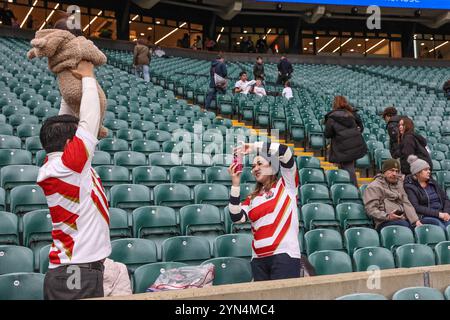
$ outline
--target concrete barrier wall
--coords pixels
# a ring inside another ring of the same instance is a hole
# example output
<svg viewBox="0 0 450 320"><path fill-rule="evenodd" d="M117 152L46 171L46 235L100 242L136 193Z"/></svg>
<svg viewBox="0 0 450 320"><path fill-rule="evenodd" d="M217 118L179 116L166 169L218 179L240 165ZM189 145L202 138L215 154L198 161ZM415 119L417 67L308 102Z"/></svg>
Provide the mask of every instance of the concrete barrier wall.
<svg viewBox="0 0 450 320"><path fill-rule="evenodd" d="M325 300L334 299L343 295L354 293L379 293L390 299L397 290L407 287L420 286L430 286L443 292L450 284L450 265L402 269L380 270L380 280L378 289L369 289L367 284L373 285L377 283L372 280L373 275L365 272L350 273L327 276L308 277L304 278L237 284L231 285L215 286L207 288L137 294L132 296L103 298L109 300Z"/></svg>

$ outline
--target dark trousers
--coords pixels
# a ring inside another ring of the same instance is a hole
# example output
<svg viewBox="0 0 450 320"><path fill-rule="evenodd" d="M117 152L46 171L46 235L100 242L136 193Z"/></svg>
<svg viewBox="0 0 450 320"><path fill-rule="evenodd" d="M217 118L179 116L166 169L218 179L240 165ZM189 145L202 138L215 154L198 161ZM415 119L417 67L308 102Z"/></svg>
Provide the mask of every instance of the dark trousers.
<svg viewBox="0 0 450 320"><path fill-rule="evenodd" d="M262 258L255 258L251 260L251 265L254 281L259 281L272 280L292 278L300 278L300 271L301 267L300 258L292 258L287 254L284 253Z"/></svg>
<svg viewBox="0 0 450 320"><path fill-rule="evenodd" d="M383 222L376 227L377 231L379 231L383 228L385 227L394 225L395 226L403 226L411 229L413 228L411 224L406 220L398 220L396 221L387 221Z"/></svg>
<svg viewBox="0 0 450 320"><path fill-rule="evenodd" d="M348 162L338 163L339 169L341 169L345 170L349 173L351 182L357 187L358 187L357 176L356 177L355 161L352 161Z"/></svg>
<svg viewBox="0 0 450 320"><path fill-rule="evenodd" d="M205 101L205 109L210 109L212 101L216 99L217 93L225 94L225 90L215 87L213 88L209 88ZM216 107L217 109L217 106Z"/></svg>
<svg viewBox="0 0 450 320"><path fill-rule="evenodd" d="M103 275L104 267L102 262L95 262L93 263L78 265L68 265L48 270L45 276L44 283L44 300L70 300L91 298L104 297L103 282Z"/></svg>
<svg viewBox="0 0 450 320"><path fill-rule="evenodd" d="M438 218L434 217L429 217L429 216L427 217L422 217L420 220L422 224L430 224L438 226L444 229L445 232L446 228L446 227L450 225L450 221L448 221L446 222Z"/></svg>

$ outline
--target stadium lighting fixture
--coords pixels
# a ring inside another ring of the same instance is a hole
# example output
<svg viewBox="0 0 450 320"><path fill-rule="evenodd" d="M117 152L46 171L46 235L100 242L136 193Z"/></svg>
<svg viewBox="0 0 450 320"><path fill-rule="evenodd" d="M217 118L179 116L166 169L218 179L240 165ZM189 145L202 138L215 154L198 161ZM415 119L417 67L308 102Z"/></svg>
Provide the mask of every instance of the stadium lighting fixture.
<svg viewBox="0 0 450 320"><path fill-rule="evenodd" d="M385 41L387 40L385 39L383 39L377 43L367 50L364 54L365 54L374 49L384 42Z"/></svg>
<svg viewBox="0 0 450 320"><path fill-rule="evenodd" d="M58 8L60 4L58 3L57 3L54 8L42 24L40 28L38 29L41 30L44 28L44 27L46 23L47 23L54 13L57 8L58 10Z"/></svg>
<svg viewBox="0 0 450 320"><path fill-rule="evenodd" d="M318 40L321 38L318 36L316 36L315 39Z"/></svg>
<svg viewBox="0 0 450 320"><path fill-rule="evenodd" d="M85 32L93 22L95 22L96 19L102 14L102 10L88 23L82 31Z"/></svg>
<svg viewBox="0 0 450 320"><path fill-rule="evenodd" d="M130 25L131 23L132 22L138 18L139 16L140 15L135 15L129 22Z"/></svg>
<svg viewBox="0 0 450 320"><path fill-rule="evenodd" d="M322 51L327 47L335 40L336 40L336 37L333 38L321 48L318 50L318 54L319 53Z"/></svg>
<svg viewBox="0 0 450 320"><path fill-rule="evenodd" d="M313 42L309 42L309 45L313 45Z"/></svg>
<svg viewBox="0 0 450 320"><path fill-rule="evenodd" d="M224 32L225 27L222 27L220 32L216 40L216 43L218 43L221 37L223 30Z"/></svg>
<svg viewBox="0 0 450 320"><path fill-rule="evenodd" d="M38 1L39 0L35 0L25 17L21 24L20 23L20 27L21 29L26 22L29 16L34 9L34 8L36 5Z"/></svg>
<svg viewBox="0 0 450 320"><path fill-rule="evenodd" d="M152 30L153 28L152 27L148 27L147 30Z"/></svg>
<svg viewBox="0 0 450 320"><path fill-rule="evenodd" d="M445 42L437 46L433 49L432 49L428 52L430 53L448 44L450 42L448 41Z"/></svg>
<svg viewBox="0 0 450 320"><path fill-rule="evenodd" d="M157 41L156 40L155 45L157 44L171 35L177 31L185 25L188 23L185 22L181 24L181 25L170 32L168 33Z"/></svg>
<svg viewBox="0 0 450 320"><path fill-rule="evenodd" d="M265 36L263 37L264 41L268 35L272 30L273 29L269 29Z"/></svg>
<svg viewBox="0 0 450 320"><path fill-rule="evenodd" d="M339 49L343 47L349 42L353 39L351 38L350 38L347 40L334 50L333 53L336 53Z"/></svg>

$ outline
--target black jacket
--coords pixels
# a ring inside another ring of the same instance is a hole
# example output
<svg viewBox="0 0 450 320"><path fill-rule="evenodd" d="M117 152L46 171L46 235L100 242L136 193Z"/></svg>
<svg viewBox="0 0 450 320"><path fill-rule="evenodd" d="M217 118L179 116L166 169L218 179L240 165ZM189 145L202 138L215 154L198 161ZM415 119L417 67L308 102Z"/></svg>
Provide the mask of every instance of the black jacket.
<svg viewBox="0 0 450 320"><path fill-rule="evenodd" d="M225 64L218 60L214 60L211 65L210 72L210 88L214 88L215 87L214 74L215 73L224 78L228 77L227 76L227 68Z"/></svg>
<svg viewBox="0 0 450 320"><path fill-rule="evenodd" d="M445 83L443 87L443 89L445 92L449 92L450 90L450 80L449 80L446 82Z"/></svg>
<svg viewBox="0 0 450 320"><path fill-rule="evenodd" d="M397 149L394 154L390 154L394 158L400 158L401 168L401 172L406 175L411 173L410 169L410 165L407 160L410 155L415 155L419 158L426 161L430 165L431 171L433 168L432 161L429 153L426 148L427 142L425 138L419 134L415 133L406 133L399 144Z"/></svg>
<svg viewBox="0 0 450 320"><path fill-rule="evenodd" d="M420 218L424 216L429 216L439 218L439 212L450 212L450 201L446 193L438 184L434 179L430 179L429 184L434 187L439 197L441 202L441 206L440 210L437 210L429 208L429 199L427 194L424 189L420 186L419 182L412 175L408 175L405 179L404 184L404 188L408 196L409 200L415 209Z"/></svg>
<svg viewBox="0 0 450 320"><path fill-rule="evenodd" d="M278 64L277 67L282 76L290 76L293 71L293 68L291 63L286 59L282 59Z"/></svg>
<svg viewBox="0 0 450 320"><path fill-rule="evenodd" d="M325 137L331 139L331 144L329 154L329 162L340 163L354 161L364 156L367 152L367 146L362 136L363 124L355 109L354 113L350 113L344 110L336 110L328 113L325 117Z"/></svg>
<svg viewBox="0 0 450 320"><path fill-rule="evenodd" d="M392 116L386 126L386 131L388 132L390 139L390 143L389 141L390 147L390 151L391 155L398 154L398 137L399 131L398 126L401 119L401 116Z"/></svg>
<svg viewBox="0 0 450 320"><path fill-rule="evenodd" d="M253 68L253 72L255 80L256 80L257 77L264 79L264 64L255 63L254 67Z"/></svg>

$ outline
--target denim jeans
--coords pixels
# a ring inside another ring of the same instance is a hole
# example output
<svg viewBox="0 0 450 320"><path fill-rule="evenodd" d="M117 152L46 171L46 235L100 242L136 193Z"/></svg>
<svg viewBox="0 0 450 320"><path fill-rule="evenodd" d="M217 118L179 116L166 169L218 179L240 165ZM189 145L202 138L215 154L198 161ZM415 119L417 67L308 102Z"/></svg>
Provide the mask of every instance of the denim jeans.
<svg viewBox="0 0 450 320"><path fill-rule="evenodd" d="M427 216L428 217L422 217L424 218L420 219L421 223L426 224L436 225L446 230L446 227L450 225L450 221L448 221L446 222L440 219L435 217L431 217Z"/></svg>
<svg viewBox="0 0 450 320"><path fill-rule="evenodd" d="M141 74L143 74L143 77L146 82L149 82L150 80L150 75L149 66L147 65L138 65L136 66L135 75L141 77Z"/></svg>
<svg viewBox="0 0 450 320"><path fill-rule="evenodd" d="M379 231L383 228L389 226L395 225L399 226L403 226L412 229L412 227L410 223L406 220L397 220L395 221L387 221L383 222L376 227L377 231Z"/></svg>

